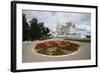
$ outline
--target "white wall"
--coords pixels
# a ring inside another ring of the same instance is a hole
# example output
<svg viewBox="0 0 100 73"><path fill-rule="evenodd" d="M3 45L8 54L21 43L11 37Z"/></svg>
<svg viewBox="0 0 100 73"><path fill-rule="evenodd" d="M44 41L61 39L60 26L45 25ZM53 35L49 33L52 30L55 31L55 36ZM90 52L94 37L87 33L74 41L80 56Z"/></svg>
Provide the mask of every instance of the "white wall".
<svg viewBox="0 0 100 73"><path fill-rule="evenodd" d="M0 0L0 73L11 73L10 70L10 1L12 0ZM100 71L100 67L97 68L88 68L74 69L59 70L47 71L39 71L36 73L99 73ZM99 5L99 8L100 8L100 0L29 0L31 1L50 2L60 3L64 3L79 4L94 5ZM100 45L98 49L99 53L99 56L100 56ZM100 25L98 26L100 32ZM100 33L99 32L99 37L100 37ZM99 13L100 13L100 9L99 9ZM100 61L100 57L99 57L99 61ZM99 67L100 65L100 64L99 62ZM100 38L99 39L97 40L100 40ZM98 15L100 16L100 14ZM98 18L100 19L100 17ZM100 22L98 23L100 24ZM99 42L100 44L100 41Z"/></svg>

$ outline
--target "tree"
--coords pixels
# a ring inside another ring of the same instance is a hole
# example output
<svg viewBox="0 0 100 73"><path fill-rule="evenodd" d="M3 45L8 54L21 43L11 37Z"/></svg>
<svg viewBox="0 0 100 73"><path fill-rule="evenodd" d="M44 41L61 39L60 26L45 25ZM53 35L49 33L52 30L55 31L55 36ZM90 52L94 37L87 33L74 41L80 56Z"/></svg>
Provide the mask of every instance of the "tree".
<svg viewBox="0 0 100 73"><path fill-rule="evenodd" d="M50 32L49 28L46 27L45 30L45 36L48 36L49 31Z"/></svg>
<svg viewBox="0 0 100 73"><path fill-rule="evenodd" d="M35 18L33 18L30 22L30 32L31 40L35 40L48 36L49 31L50 32L49 28L45 27L43 22L37 22L39 21Z"/></svg>
<svg viewBox="0 0 100 73"><path fill-rule="evenodd" d="M38 22L38 19L36 18L32 18L32 20L30 22L30 27L27 21L26 16L27 15L23 14L23 41L30 40L36 40L47 37L48 36L50 36L50 34L47 34L50 32L49 28L45 27L43 22Z"/></svg>
<svg viewBox="0 0 100 73"><path fill-rule="evenodd" d="M35 18L33 18L30 22L30 36L31 40L36 40L38 37L38 20Z"/></svg>
<svg viewBox="0 0 100 73"><path fill-rule="evenodd" d="M50 36L48 34L50 31L48 27L45 27L43 22L41 22L40 24L39 22L40 28L40 29L42 37L45 37Z"/></svg>
<svg viewBox="0 0 100 73"><path fill-rule="evenodd" d="M29 27L27 21L26 16L27 15L23 14L23 22L22 20L23 24L23 41L28 40L29 40L29 32L28 34L29 30Z"/></svg>
<svg viewBox="0 0 100 73"><path fill-rule="evenodd" d="M40 36L43 37L43 33L44 31L43 32L44 27L44 23L43 22L39 22L39 24Z"/></svg>

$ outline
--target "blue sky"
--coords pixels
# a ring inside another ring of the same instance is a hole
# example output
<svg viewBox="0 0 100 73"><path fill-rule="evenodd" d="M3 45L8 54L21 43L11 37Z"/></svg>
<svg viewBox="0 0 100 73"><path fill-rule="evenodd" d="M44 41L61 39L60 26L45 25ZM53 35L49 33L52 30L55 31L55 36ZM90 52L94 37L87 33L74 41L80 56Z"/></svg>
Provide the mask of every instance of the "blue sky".
<svg viewBox="0 0 100 73"><path fill-rule="evenodd" d="M23 13L26 14L27 21L29 24L29 21L33 18L37 18L39 22L44 22L44 25L50 29L52 31L56 31L56 28L57 24L61 25L65 25L65 23L70 21L74 23L77 28L81 29L86 30L85 33L90 32L91 32L91 14L89 13L83 13L69 12L59 12L45 11L39 11L27 10L23 10Z"/></svg>

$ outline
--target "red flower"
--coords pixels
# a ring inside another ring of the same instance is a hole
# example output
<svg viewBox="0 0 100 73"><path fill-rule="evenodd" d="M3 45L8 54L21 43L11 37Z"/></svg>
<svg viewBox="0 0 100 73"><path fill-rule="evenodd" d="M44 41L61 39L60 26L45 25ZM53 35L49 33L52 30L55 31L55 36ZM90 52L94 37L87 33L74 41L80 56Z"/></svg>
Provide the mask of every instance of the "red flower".
<svg viewBox="0 0 100 73"><path fill-rule="evenodd" d="M47 47L45 43L38 43L35 48L37 49L40 48L46 48Z"/></svg>
<svg viewBox="0 0 100 73"><path fill-rule="evenodd" d="M74 51L78 49L79 45L78 44L70 43L72 42L60 41L46 41L48 42L38 43L35 48L38 49L44 49L42 48L46 49L55 47L58 48L62 45L63 47L64 45L63 49L65 49L69 51Z"/></svg>

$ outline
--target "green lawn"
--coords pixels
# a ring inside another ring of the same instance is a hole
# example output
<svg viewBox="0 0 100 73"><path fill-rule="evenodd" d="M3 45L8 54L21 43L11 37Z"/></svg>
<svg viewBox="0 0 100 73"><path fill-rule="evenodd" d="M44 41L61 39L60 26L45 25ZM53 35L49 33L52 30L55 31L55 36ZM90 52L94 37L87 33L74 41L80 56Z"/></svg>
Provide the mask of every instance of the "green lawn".
<svg viewBox="0 0 100 73"><path fill-rule="evenodd" d="M45 40L55 38L60 38L61 39L74 41L85 42L90 43L91 42L91 38L74 38L62 37L46 37L38 39L41 40Z"/></svg>
<svg viewBox="0 0 100 73"><path fill-rule="evenodd" d="M85 38L81 39L69 38L64 38L64 40L69 40L82 42L87 42L87 43L91 42L91 39Z"/></svg>
<svg viewBox="0 0 100 73"><path fill-rule="evenodd" d="M51 37L43 37L38 40L45 40L53 38Z"/></svg>

